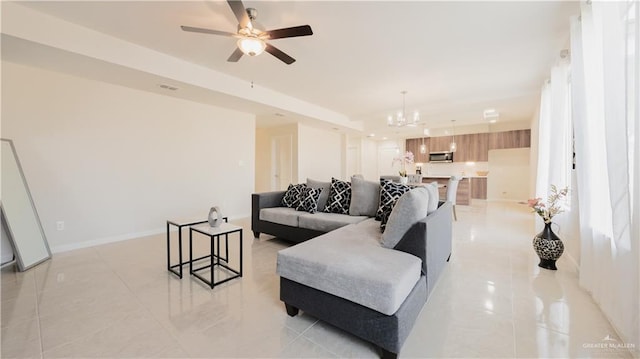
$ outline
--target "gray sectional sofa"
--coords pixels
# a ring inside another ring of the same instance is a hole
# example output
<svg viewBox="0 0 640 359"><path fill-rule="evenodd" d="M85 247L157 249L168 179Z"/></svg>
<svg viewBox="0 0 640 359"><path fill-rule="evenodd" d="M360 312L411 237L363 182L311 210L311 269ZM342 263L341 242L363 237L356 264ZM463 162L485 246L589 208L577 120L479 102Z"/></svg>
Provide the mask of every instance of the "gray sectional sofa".
<svg viewBox="0 0 640 359"><path fill-rule="evenodd" d="M378 346L384 358L396 358L415 321L451 255L452 203L436 201L435 208L428 209L429 193L425 188L417 188L402 195L393 208L383 234L380 229L380 223L371 216L328 213L307 213L280 206L285 191L253 194L252 229L257 237L261 233L267 233L300 244L281 250L278 254L277 272L281 278L280 299L284 302L288 314L293 317L301 310ZM363 206L354 189L354 199L362 209L372 204ZM370 182L367 196L374 195ZM356 209L352 213L359 214L363 212Z"/></svg>

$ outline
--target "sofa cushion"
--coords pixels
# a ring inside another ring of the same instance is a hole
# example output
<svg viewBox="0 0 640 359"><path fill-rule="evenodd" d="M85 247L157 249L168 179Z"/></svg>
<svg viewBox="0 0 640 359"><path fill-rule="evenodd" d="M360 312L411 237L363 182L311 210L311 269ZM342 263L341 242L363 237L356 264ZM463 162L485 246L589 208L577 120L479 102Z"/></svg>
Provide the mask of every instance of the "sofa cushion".
<svg viewBox="0 0 640 359"><path fill-rule="evenodd" d="M374 217L379 206L380 188L380 184L377 182L364 180L363 178L359 178L354 176L351 180L351 191L352 189L351 202L349 208L349 214L356 216L362 215L372 217Z"/></svg>
<svg viewBox="0 0 640 359"><path fill-rule="evenodd" d="M342 181L332 177L331 183L331 187L329 197L326 205L323 212L331 213L348 214L349 212L349 207L351 199L351 184L348 182Z"/></svg>
<svg viewBox="0 0 640 359"><path fill-rule="evenodd" d="M381 247L376 235L362 230L363 226L359 224L346 226L278 252L277 273L282 277L345 299L390 316L396 312L421 277L421 259L408 253ZM372 227L365 224L364 228L373 228L374 232L378 231L377 225Z"/></svg>
<svg viewBox="0 0 640 359"><path fill-rule="evenodd" d="M375 218L381 222L380 227L381 231L384 232L387 221L396 202L403 194L411 190L411 186L395 183L384 179L380 179L380 203Z"/></svg>
<svg viewBox="0 0 640 359"><path fill-rule="evenodd" d="M318 200L322 189L317 189L309 187L305 187L302 192L300 196L300 201L295 210L302 211L312 213L316 213L318 206Z"/></svg>
<svg viewBox="0 0 640 359"><path fill-rule="evenodd" d="M428 183L425 187L429 193L428 210L429 214L437 210L439 201L439 197L438 182L434 181L435 182Z"/></svg>
<svg viewBox="0 0 640 359"><path fill-rule="evenodd" d="M308 178L306 184L308 185L306 186L317 189L321 189L320 196L318 200L318 210L322 211L325 207L330 193L330 186L331 182L327 181L319 181Z"/></svg>
<svg viewBox="0 0 640 359"><path fill-rule="evenodd" d="M418 221L426 217L428 212L429 194L427 189L423 187L417 187L402 195L395 204L387 222L386 227L382 236L382 245L387 248L394 248L402 238L407 231Z"/></svg>
<svg viewBox="0 0 640 359"><path fill-rule="evenodd" d="M300 201L300 196L303 190L306 186L306 184L289 184L287 191L286 191L282 200L282 204L283 206L295 209L298 205Z"/></svg>
<svg viewBox="0 0 640 359"><path fill-rule="evenodd" d="M299 221L298 219L301 214L304 214L304 212L298 212L295 208L281 207L274 207L270 208L264 208L260 210L259 215L259 219L263 221L267 221L280 224L289 226L298 227Z"/></svg>
<svg viewBox="0 0 640 359"><path fill-rule="evenodd" d="M368 218L365 216L353 216L341 214L317 212L313 214L301 214L299 218L299 227L304 228L325 232L331 231L349 224L358 223Z"/></svg>

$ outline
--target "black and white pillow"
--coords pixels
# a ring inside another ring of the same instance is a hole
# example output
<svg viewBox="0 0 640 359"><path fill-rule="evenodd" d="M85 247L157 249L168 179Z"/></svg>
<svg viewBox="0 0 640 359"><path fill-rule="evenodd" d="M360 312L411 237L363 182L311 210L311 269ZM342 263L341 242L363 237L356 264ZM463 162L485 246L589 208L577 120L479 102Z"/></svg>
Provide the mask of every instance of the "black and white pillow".
<svg viewBox="0 0 640 359"><path fill-rule="evenodd" d="M329 197L325 206L324 211L330 213L349 214L349 210L351 199L351 184L348 182L342 181L332 177Z"/></svg>
<svg viewBox="0 0 640 359"><path fill-rule="evenodd" d="M300 202L301 192L302 194L303 189L307 187L305 183L301 184L295 184L297 185L290 184L282 200L282 205L291 208L297 208Z"/></svg>
<svg viewBox="0 0 640 359"><path fill-rule="evenodd" d="M381 231L384 232L387 221L398 199L405 193L411 190L411 186L393 182L385 179L380 179L380 201L378 210L377 210L375 219L381 221Z"/></svg>
<svg viewBox="0 0 640 359"><path fill-rule="evenodd" d="M310 213L314 213L317 211L319 199L322 189L316 189L309 187L305 187L302 191L300 197L300 201L295 210L301 211L305 211Z"/></svg>

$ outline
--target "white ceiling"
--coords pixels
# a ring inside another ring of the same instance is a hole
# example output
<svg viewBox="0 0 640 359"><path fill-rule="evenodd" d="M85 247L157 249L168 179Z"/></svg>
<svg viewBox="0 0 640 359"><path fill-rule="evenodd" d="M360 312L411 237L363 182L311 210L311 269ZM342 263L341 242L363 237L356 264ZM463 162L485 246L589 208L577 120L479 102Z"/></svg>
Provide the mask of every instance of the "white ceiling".
<svg viewBox="0 0 640 359"><path fill-rule="evenodd" d="M225 1L202 1L152 2L142 1L20 2L31 8L65 20L244 80L249 88L251 82L348 116L351 120L364 122L365 132L387 133L386 116L401 110L402 90L406 90L407 112L418 110L427 127L446 127L455 119L457 125L475 125L483 122L482 109L492 107L501 113L500 121L528 121L534 113L539 97L539 90L553 63L559 59L559 51L567 46L569 17L578 13L579 2L493 2L303 1L295 2L273 1L245 1L244 6L258 9L258 21L267 29L309 24L313 28L314 36L274 40L272 44L298 60L289 67L267 53L254 58L244 57L237 63L225 62L235 47L234 38L183 32L180 24L234 32L237 22ZM259 114L260 124L281 123L284 119L266 111Z"/></svg>

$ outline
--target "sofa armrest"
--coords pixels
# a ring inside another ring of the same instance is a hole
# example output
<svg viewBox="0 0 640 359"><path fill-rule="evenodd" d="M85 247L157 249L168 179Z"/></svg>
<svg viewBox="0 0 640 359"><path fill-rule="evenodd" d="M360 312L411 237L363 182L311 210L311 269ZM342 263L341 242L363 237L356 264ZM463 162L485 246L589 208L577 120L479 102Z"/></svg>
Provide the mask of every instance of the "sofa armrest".
<svg viewBox="0 0 640 359"><path fill-rule="evenodd" d="M260 232L259 227L259 213L262 208L268 208L277 207L281 206L282 200L286 191L270 191L272 192L252 193L252 230L255 232Z"/></svg>
<svg viewBox="0 0 640 359"><path fill-rule="evenodd" d="M442 268L450 256L452 247L452 204L449 202L439 202L439 208L435 211L413 225L394 248L401 251L412 254L418 257L422 260L422 269L427 278L428 286L430 291Z"/></svg>

